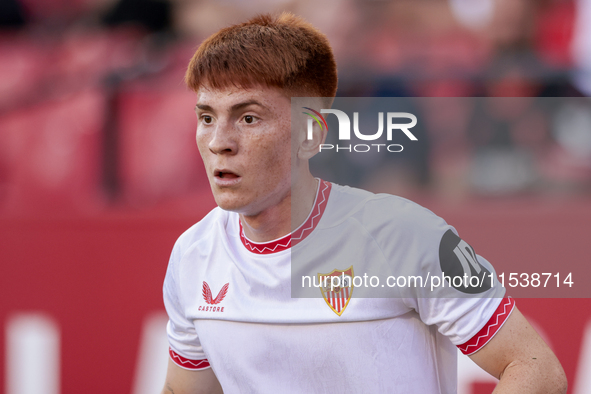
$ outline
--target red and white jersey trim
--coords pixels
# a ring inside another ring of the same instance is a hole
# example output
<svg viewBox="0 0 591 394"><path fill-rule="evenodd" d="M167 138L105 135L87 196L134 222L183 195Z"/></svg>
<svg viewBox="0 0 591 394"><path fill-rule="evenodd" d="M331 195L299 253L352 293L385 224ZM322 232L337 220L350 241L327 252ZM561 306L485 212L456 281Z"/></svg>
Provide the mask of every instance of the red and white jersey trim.
<svg viewBox="0 0 591 394"><path fill-rule="evenodd" d="M514 298L506 297L501 302L489 320L482 329L469 340L462 344L457 346L463 354L470 355L476 352L486 345L500 329L513 311L515 304Z"/></svg>
<svg viewBox="0 0 591 394"><path fill-rule="evenodd" d="M172 361L177 365L182 368L190 370L201 370L211 367L207 359L199 360L191 360L183 357L170 348L169 349L169 354Z"/></svg>
<svg viewBox="0 0 591 394"><path fill-rule="evenodd" d="M331 183L323 180L319 180L319 186L313 208L308 216L307 220L299 227L295 230L291 236L292 238L292 246L294 246L301 241L312 232L320 220L326 208L328 199L332 185Z"/></svg>
<svg viewBox="0 0 591 394"><path fill-rule="evenodd" d="M243 245L250 251L257 254L270 254L286 250L300 242L308 235L312 232L320 220L325 210L332 185L330 182L319 180L319 186L313 207L305 222L292 233L278 239L264 243L257 243L246 238L240 221L239 220L240 236Z"/></svg>

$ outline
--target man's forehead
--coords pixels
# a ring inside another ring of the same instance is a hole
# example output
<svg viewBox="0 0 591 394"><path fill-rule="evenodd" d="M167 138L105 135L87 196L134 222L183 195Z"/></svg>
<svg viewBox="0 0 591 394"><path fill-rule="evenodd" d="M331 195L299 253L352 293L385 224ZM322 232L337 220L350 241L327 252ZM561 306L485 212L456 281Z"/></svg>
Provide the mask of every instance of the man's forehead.
<svg viewBox="0 0 591 394"><path fill-rule="evenodd" d="M251 100L255 100L262 104L268 103L270 104L276 101L278 97L283 96L287 98L279 88L272 88L264 86L242 87L231 86L222 88L214 88L206 85L200 88L197 93L197 100L198 104L211 104L215 102L224 105L226 104L231 105L235 103Z"/></svg>

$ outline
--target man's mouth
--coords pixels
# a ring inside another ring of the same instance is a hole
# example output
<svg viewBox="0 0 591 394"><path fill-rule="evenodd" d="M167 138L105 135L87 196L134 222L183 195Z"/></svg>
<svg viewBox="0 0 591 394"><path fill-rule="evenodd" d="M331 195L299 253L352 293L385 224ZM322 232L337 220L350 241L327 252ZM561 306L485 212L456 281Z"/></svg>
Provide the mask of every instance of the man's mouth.
<svg viewBox="0 0 591 394"><path fill-rule="evenodd" d="M215 172L215 176L222 179L235 179L239 177L237 174L233 173L234 172L220 170Z"/></svg>

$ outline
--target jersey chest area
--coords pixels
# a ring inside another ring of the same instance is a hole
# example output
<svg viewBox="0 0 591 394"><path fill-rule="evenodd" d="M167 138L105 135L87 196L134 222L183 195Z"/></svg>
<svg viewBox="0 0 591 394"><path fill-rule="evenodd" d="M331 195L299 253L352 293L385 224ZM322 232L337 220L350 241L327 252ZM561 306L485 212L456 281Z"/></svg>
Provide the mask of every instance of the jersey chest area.
<svg viewBox="0 0 591 394"><path fill-rule="evenodd" d="M352 283L352 276L357 275L356 270L362 272L368 268L370 262L380 261L383 257L371 250L360 250L359 259L354 261L347 259L352 257L351 252L335 250L330 256L323 254L303 256L288 250L270 255L257 255L227 244L222 243L205 251L196 249L184 255L179 273L180 291L187 319L214 319L246 322L299 324L304 323L329 323L347 321L373 320L393 317L406 313L410 310L399 297L369 298L363 290ZM344 279L345 285L337 285L334 275Z"/></svg>

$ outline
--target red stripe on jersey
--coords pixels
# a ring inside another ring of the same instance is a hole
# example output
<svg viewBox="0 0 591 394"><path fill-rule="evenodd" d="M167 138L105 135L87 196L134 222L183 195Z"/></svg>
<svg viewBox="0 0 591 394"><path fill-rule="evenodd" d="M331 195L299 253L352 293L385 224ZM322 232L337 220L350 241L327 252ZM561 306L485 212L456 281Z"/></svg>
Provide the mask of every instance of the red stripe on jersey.
<svg viewBox="0 0 591 394"><path fill-rule="evenodd" d="M510 297L506 297L501 302L489 320L482 329L469 340L462 344L457 346L463 354L470 355L476 352L489 342L503 325L513 310L516 301Z"/></svg>
<svg viewBox="0 0 591 394"><path fill-rule="evenodd" d="M320 220L326 208L332 184L323 180L319 180L319 186L313 209L307 219L292 235L292 239L293 245L295 245L303 240L308 235L312 232Z"/></svg>
<svg viewBox="0 0 591 394"><path fill-rule="evenodd" d="M244 234L244 232L241 223L239 219L240 233L240 238L244 246L251 252L258 254L270 254L286 250L291 247L291 233L279 239L272 241L264 243L257 243L249 240Z"/></svg>
<svg viewBox="0 0 591 394"><path fill-rule="evenodd" d="M337 303L336 294L333 290L331 293L331 295L332 305L335 310L337 307Z"/></svg>
<svg viewBox="0 0 591 394"><path fill-rule="evenodd" d="M191 360L183 357L170 348L169 349L169 354L173 362L179 366L185 369L194 370L200 370L205 369L211 367L207 359L199 360Z"/></svg>
<svg viewBox="0 0 591 394"><path fill-rule="evenodd" d="M240 219L239 221L241 243L250 251L257 254L270 254L289 249L292 246L302 241L305 237L311 233L318 223L324 212L327 204L329 194L332 186L330 182L319 180L319 185L318 190L313 207L306 221L296 230L291 234L289 234L279 239L264 243L257 243L250 240L245 236Z"/></svg>

